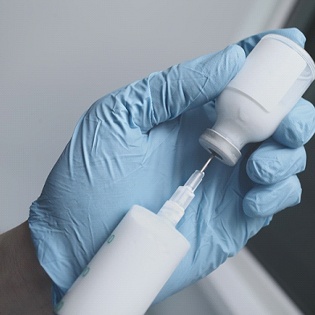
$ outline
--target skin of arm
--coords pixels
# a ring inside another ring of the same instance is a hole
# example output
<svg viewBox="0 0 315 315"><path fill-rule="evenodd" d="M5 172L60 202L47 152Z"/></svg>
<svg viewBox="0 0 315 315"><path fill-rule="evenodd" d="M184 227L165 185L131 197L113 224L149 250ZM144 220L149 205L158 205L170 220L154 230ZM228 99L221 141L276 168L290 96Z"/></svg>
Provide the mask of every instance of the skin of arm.
<svg viewBox="0 0 315 315"><path fill-rule="evenodd" d="M20 225L0 235L0 314L21 315L29 314L36 315L49 315L53 314L53 308L51 300L51 290L52 284L49 277L39 263L35 251L32 241L27 221Z"/></svg>

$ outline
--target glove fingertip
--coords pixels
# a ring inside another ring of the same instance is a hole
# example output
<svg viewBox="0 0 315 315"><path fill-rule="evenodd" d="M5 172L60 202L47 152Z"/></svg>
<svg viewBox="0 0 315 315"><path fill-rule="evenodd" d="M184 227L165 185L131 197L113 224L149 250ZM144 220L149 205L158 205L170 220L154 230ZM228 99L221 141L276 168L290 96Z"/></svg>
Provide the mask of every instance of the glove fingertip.
<svg viewBox="0 0 315 315"><path fill-rule="evenodd" d="M291 148L296 148L301 146L308 142L314 134L315 128L315 110L313 104L308 101L304 99L301 99L287 116L283 120L275 132L273 138L278 142Z"/></svg>
<svg viewBox="0 0 315 315"><path fill-rule="evenodd" d="M246 170L247 174L251 180L258 184L263 184L268 180L265 178L261 175L262 171L262 167L261 167L260 163L258 163L256 159L251 156L248 160L246 164ZM264 178L264 181L262 181L262 178Z"/></svg>
<svg viewBox="0 0 315 315"><path fill-rule="evenodd" d="M246 215L250 217L266 217L274 215L276 213L281 211L286 208L294 206L300 203L301 199L302 191L300 183L296 175L289 178L278 183L266 186L262 185L258 185L249 191L246 195L243 201L243 210Z"/></svg>
<svg viewBox="0 0 315 315"><path fill-rule="evenodd" d="M293 40L302 47L304 47L306 41L306 37L305 36L298 28L295 27L289 28L283 30L285 33L282 34L287 37L292 39Z"/></svg>
<svg viewBox="0 0 315 315"><path fill-rule="evenodd" d="M251 36L245 39L238 42L238 46L239 45L244 48L247 56L251 51L261 39L263 37L266 35L271 34L276 34L284 36L292 40L302 47L304 47L306 40L306 38L302 32L297 28L292 27L294 28L290 28L278 29L270 30Z"/></svg>
<svg viewBox="0 0 315 315"><path fill-rule="evenodd" d="M257 211L255 202L253 200L249 200L248 198L243 200L243 210L244 212L247 216L252 218L258 216L255 214L259 211Z"/></svg>
<svg viewBox="0 0 315 315"><path fill-rule="evenodd" d="M243 201L243 210L245 214L249 217L254 218L262 218L270 216L270 214L263 211L260 206L261 200L259 193L253 193L251 190L245 197Z"/></svg>

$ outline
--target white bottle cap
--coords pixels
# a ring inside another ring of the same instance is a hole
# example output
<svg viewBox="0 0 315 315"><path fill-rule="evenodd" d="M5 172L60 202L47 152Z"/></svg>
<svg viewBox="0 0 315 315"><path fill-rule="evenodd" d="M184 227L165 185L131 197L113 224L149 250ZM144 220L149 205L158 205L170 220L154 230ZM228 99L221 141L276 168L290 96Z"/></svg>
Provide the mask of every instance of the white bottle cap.
<svg viewBox="0 0 315 315"><path fill-rule="evenodd" d="M235 165L241 156L241 152L226 138L222 135L214 130L207 128L202 135L199 140L200 144L207 150L214 153L215 157L222 161L225 164L231 166Z"/></svg>

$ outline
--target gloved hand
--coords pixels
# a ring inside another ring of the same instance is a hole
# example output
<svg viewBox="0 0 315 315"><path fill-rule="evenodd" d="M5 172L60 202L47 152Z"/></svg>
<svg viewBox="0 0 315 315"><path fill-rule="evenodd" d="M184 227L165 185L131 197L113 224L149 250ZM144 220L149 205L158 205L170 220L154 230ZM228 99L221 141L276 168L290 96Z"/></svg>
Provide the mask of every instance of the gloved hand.
<svg viewBox="0 0 315 315"><path fill-rule="evenodd" d="M208 153L199 145L198 139L202 132L215 122L214 100L243 65L246 56L264 34L260 34L228 47L222 51L174 66L165 71L152 74L147 78L124 87L98 100L83 116L76 127L72 138L48 177L40 197L31 206L29 224L39 261L54 282L55 303L62 297L132 205L137 204L157 212L179 185L183 185L193 171L200 168L208 157ZM249 145L243 151L243 157L235 167L228 167L217 161L212 162L194 200L178 225L178 230L191 242L191 249L160 293L157 302L207 275L244 246L248 239L269 223L274 213L299 202L301 190L296 174L304 169L306 157L303 145L314 134L314 106L301 99L296 106L283 121L272 138L266 141L252 154L253 146ZM305 37L295 29L273 31L285 35L303 46Z"/></svg>

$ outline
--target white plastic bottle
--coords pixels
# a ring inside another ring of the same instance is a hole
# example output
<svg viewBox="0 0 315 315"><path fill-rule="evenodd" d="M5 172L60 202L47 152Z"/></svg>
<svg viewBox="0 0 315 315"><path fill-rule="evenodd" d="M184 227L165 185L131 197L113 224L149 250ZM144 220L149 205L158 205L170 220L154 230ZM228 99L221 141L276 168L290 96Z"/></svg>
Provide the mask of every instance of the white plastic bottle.
<svg viewBox="0 0 315 315"><path fill-rule="evenodd" d="M55 313L62 315L104 315L139 315L144 314L186 253L190 246L187 240L167 220L140 206L133 206L109 237L105 243L97 253L56 308Z"/></svg>
<svg viewBox="0 0 315 315"><path fill-rule="evenodd" d="M231 166L235 165L241 156L241 150L245 144L262 141L271 136L285 116L293 107L315 78L315 69L314 62L306 51L290 39L276 34L271 34L263 37L248 56L242 69L227 86L217 99L216 108L218 116L215 125L204 132L199 139L202 146L207 150L215 153L217 158L221 159L223 163Z"/></svg>
<svg viewBox="0 0 315 315"><path fill-rule="evenodd" d="M185 255L191 246L184 236L177 231L175 227L184 214L185 210L193 199L195 190L201 182L204 175L204 171L195 171L183 186L179 186L172 196L165 203L157 214L137 205L133 206L118 225L64 297L55 308L56 315L85 315L89 314L96 315L140 315L144 314Z"/></svg>

